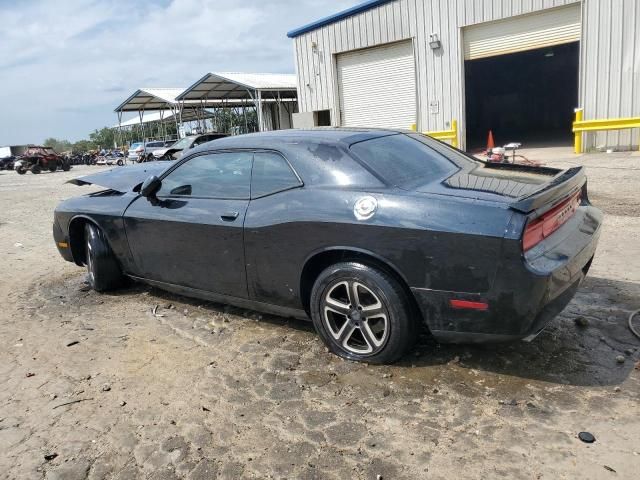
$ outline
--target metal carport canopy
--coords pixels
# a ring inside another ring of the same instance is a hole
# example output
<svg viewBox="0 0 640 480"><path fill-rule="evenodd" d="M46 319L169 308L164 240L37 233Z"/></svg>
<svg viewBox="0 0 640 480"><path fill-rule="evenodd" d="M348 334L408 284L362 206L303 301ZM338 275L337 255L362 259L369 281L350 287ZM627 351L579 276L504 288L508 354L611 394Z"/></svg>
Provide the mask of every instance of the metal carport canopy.
<svg viewBox="0 0 640 480"><path fill-rule="evenodd" d="M278 98L283 99L297 99L296 75L292 74L248 73L217 73L213 72L207 74L177 96L175 100L188 103L198 101L207 106L209 102L215 102L218 106L220 101L229 100L241 100L256 101L255 92L273 92L272 98L264 97L263 102Z"/></svg>
<svg viewBox="0 0 640 480"><path fill-rule="evenodd" d="M134 111L167 110L176 107L179 103L175 98L185 89L181 88L140 88L115 109L116 112Z"/></svg>
<svg viewBox="0 0 640 480"><path fill-rule="evenodd" d="M161 111L156 111L154 112L146 112L142 114L142 121L139 117L134 117L127 120L123 120L121 124L117 124L110 128L113 128L136 126L142 124L146 124L164 121L174 121L174 115L170 110L163 116ZM215 116L212 112L205 110L198 115L192 110L185 110L181 115L183 122L187 122L197 120L200 118L212 118Z"/></svg>

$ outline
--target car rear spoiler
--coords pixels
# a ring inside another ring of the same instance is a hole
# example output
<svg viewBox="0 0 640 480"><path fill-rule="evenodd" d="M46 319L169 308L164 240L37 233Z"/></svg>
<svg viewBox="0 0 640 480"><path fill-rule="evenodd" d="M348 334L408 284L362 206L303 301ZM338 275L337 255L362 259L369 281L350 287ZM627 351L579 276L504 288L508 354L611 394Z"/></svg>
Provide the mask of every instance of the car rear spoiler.
<svg viewBox="0 0 640 480"><path fill-rule="evenodd" d="M586 182L585 168L581 166L571 168L563 171L557 175L548 183L541 185L541 188L525 196L518 199L514 203L510 204L510 208L526 214L546 206L552 207L556 202L555 201L566 197L574 193L582 188Z"/></svg>

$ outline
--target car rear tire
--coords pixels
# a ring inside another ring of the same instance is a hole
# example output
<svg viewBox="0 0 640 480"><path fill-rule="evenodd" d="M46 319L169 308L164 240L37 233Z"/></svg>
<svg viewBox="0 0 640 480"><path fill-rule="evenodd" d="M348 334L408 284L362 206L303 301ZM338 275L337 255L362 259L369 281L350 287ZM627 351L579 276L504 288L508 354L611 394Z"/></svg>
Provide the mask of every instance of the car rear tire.
<svg viewBox="0 0 640 480"><path fill-rule="evenodd" d="M42 170L41 166L39 164L35 164L30 167L30 172L31 170L32 174L40 174Z"/></svg>
<svg viewBox="0 0 640 480"><path fill-rule="evenodd" d="M62 164L62 170L65 171L65 172L70 170L71 168L71 164L69 160L64 160Z"/></svg>
<svg viewBox="0 0 640 480"><path fill-rule="evenodd" d="M332 352L346 359L381 364L394 363L410 349L416 337L418 323L413 314L414 310L406 289L392 276L380 270L358 262L345 262L330 266L319 275L312 289L310 302L311 316L316 330L323 341Z"/></svg>
<svg viewBox="0 0 640 480"><path fill-rule="evenodd" d="M52 162L47 165L49 171L51 172L55 172L57 169L57 164L56 162Z"/></svg>
<svg viewBox="0 0 640 480"><path fill-rule="evenodd" d="M22 167L16 167L18 168L14 168L16 172L20 175L24 175L26 173L26 169L25 169Z"/></svg>
<svg viewBox="0 0 640 480"><path fill-rule="evenodd" d="M124 278L120 266L111 249L102 230L92 224L85 224L86 262L90 286L96 291L101 292L115 289L121 286L124 282Z"/></svg>

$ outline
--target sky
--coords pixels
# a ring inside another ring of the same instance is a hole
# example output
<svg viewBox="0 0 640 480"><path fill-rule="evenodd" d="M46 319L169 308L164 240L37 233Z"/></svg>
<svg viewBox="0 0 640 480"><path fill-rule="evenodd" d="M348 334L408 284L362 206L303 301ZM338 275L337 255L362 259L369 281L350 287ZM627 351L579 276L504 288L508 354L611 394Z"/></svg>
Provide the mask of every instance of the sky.
<svg viewBox="0 0 640 480"><path fill-rule="evenodd" d="M0 0L0 145L39 143L49 137L74 141L87 138L89 133L104 126L118 124L114 108L141 87L187 87L209 71L294 73L293 42L285 35L288 31L359 3L355 0L245 0L241 2L212 0Z"/></svg>

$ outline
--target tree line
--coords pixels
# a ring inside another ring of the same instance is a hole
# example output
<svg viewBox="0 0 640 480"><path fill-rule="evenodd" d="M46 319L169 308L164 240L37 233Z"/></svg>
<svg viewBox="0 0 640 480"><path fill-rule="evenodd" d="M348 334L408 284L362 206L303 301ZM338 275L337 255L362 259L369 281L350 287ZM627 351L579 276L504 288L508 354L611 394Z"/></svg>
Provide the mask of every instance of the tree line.
<svg viewBox="0 0 640 480"><path fill-rule="evenodd" d="M121 131L117 129L106 127L96 130L89 134L89 138L73 142L66 139L48 138L43 142L44 146L52 148L60 153L65 152L81 153L93 150L121 148L125 145L143 141L146 138L157 138L167 136L176 137L176 129L175 125L168 124L163 127L159 125L146 125L142 129L138 124Z"/></svg>
<svg viewBox="0 0 640 480"><path fill-rule="evenodd" d="M164 124L156 123L150 123L143 125L134 125L123 129L104 127L89 134L89 138L73 142L66 139L47 138L42 145L52 148L60 153L66 152L81 153L93 150L119 148L151 138L177 138L177 131L175 123L165 122ZM239 110L230 108L228 109L218 109L212 118L206 120L208 130L227 133L244 133L253 132L258 130L257 116L255 110L248 110L245 114Z"/></svg>

